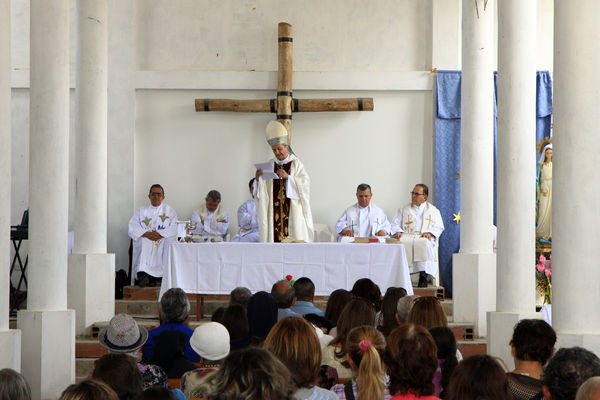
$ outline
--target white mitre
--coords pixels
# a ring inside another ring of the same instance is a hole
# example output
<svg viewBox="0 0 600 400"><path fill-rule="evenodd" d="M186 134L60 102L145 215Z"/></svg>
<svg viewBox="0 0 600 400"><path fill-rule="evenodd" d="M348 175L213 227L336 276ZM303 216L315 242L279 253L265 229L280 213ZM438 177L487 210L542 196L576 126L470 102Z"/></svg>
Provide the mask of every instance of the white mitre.
<svg viewBox="0 0 600 400"><path fill-rule="evenodd" d="M267 125L266 130L266 139L268 143L271 147L279 144L283 144L288 145L288 133L286 127L280 122L275 120L271 120Z"/></svg>

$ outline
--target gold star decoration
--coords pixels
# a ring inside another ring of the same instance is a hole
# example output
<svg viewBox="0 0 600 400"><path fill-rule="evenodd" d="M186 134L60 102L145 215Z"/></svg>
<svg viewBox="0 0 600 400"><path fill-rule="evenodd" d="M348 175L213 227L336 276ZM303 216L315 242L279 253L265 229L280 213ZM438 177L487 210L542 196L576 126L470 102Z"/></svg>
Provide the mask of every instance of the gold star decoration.
<svg viewBox="0 0 600 400"><path fill-rule="evenodd" d="M166 213L163 213L163 214L159 216L164 224L165 220L169 218L168 214L167 216Z"/></svg>
<svg viewBox="0 0 600 400"><path fill-rule="evenodd" d="M461 219L460 211L459 210L457 214L452 213L454 217L453 222L456 222L457 225L460 221Z"/></svg>
<svg viewBox="0 0 600 400"><path fill-rule="evenodd" d="M456 179L461 179L461 175L460 171L456 171L457 177L456 175Z"/></svg>
<svg viewBox="0 0 600 400"><path fill-rule="evenodd" d="M141 221L148 227L152 218L148 218L147 215L144 220Z"/></svg>

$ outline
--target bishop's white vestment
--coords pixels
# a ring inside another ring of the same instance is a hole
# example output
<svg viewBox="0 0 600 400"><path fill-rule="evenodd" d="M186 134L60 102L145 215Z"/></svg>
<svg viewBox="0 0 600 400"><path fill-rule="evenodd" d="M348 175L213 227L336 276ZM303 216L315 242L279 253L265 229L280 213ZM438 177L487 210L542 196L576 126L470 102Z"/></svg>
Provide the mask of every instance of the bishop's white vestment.
<svg viewBox="0 0 600 400"><path fill-rule="evenodd" d="M192 233L201 235L205 237L214 236L220 236L221 238L225 238L229 225L228 213L222 211L221 203L219 204L215 210L211 212L207 209L205 204L202 204L198 209L193 211L192 217L192 221L198 225Z"/></svg>
<svg viewBox="0 0 600 400"><path fill-rule="evenodd" d="M289 154L285 160L272 159L270 162L283 167L287 164L292 164L289 166L288 179L283 182L278 182L285 185L285 196L289 201L288 229L287 236L293 239L312 243L314 234L313 222L310 204L310 178L301 161L293 154ZM274 218L279 216L279 212L274 210L273 187L273 180L265 180L259 177L255 195L260 238L260 242L274 242Z"/></svg>
<svg viewBox="0 0 600 400"><path fill-rule="evenodd" d="M404 244L411 273L423 271L432 276L437 276L437 242L444 229L443 221L439 210L429 202L425 202L418 206L409 204L399 209L394 218L391 225L391 234L393 235L398 232L403 232L400 241ZM421 237L422 233L430 232L435 237L431 240Z"/></svg>
<svg viewBox="0 0 600 400"><path fill-rule="evenodd" d="M133 261L132 259L134 277L139 272L144 272L155 277L162 277L164 261L166 257L167 248L170 243L174 242L177 234L177 216L175 210L171 207L163 203L159 206L155 207L149 204L138 209L129 222L128 231L129 235L134 241ZM158 241L154 241L142 236L145 232L157 231L164 238Z"/></svg>
<svg viewBox="0 0 600 400"><path fill-rule="evenodd" d="M381 208L372 203L365 207L361 207L357 203L347 208L338 220L336 224L336 232L338 235L338 241L341 240L341 232L346 228L351 229L355 237L361 237L365 238L376 237L376 233L381 230L385 230L389 235L391 227L386 215Z"/></svg>
<svg viewBox="0 0 600 400"><path fill-rule="evenodd" d="M238 224L240 228L239 233L234 236L231 241L234 242L259 242L260 238L258 227L258 223L255 200L253 199L248 200L239 207L237 215L238 217Z"/></svg>

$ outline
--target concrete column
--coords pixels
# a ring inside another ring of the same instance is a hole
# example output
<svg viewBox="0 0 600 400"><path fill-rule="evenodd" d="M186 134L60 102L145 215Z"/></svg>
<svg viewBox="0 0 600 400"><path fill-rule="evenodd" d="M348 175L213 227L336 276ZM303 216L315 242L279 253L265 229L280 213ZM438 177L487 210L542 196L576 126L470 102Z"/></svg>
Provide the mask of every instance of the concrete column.
<svg viewBox="0 0 600 400"><path fill-rule="evenodd" d="M109 320L114 314L114 254L106 254L107 240L107 24L107 0L80 0L77 4L77 55L76 94L77 160L76 211L74 241L74 253L69 256L68 307L76 310L76 330L79 335L88 334L89 327L96 322Z"/></svg>
<svg viewBox="0 0 600 400"><path fill-rule="evenodd" d="M520 320L526 318L542 318L541 314L535 312L535 190L536 100L536 1L504 0L498 4L498 192L497 219L498 232L497 249L497 312L488 312L488 353L502 358L510 369L514 368L514 361L511 355L509 344L514 325Z"/></svg>
<svg viewBox="0 0 600 400"><path fill-rule="evenodd" d="M134 174L122 171L134 171L135 102L134 72L136 68L134 57L135 41L134 24L130 23L135 19L135 8L133 0L109 0L109 51L111 55L109 59L109 106L108 133L109 141L108 190L109 194L108 207L108 224L109 228L108 250L116 254L116 265L127 270L129 241L127 223L135 211L134 196Z"/></svg>
<svg viewBox="0 0 600 400"><path fill-rule="evenodd" d="M580 345L600 355L600 314L591 311L597 301L599 280L597 230L600 225L600 215L594 206L600 201L600 171L597 167L597 150L600 145L600 80L598 74L600 59L596 44L600 41L600 3L594 0L583 0L575 2L556 0L554 4L554 130L553 143L556 156L553 166L553 227L552 281L553 295L553 326L558 334L558 347Z"/></svg>
<svg viewBox="0 0 600 400"><path fill-rule="evenodd" d="M493 49L494 1L475 0L462 2L462 72L461 103L461 202L460 253L453 256L453 280L454 314L455 320L473 322L477 335L486 336L486 312L495 310L495 256L493 252L493 237L492 232L493 216Z"/></svg>
<svg viewBox="0 0 600 400"><path fill-rule="evenodd" d="M58 398L62 390L74 381L74 313L67 310L67 248L68 192L69 90L69 0L30 0L30 61L30 161L29 194L30 204L28 309L18 313L18 325L23 331L22 371L31 386L33 398Z"/></svg>
<svg viewBox="0 0 600 400"><path fill-rule="evenodd" d="M21 341L20 331L14 330L9 330L9 304L10 282L10 241L11 191L11 58L10 47L11 23L10 0L0 0L0 144L0 185L3 189L0 193L0 202L2 206L0 210L0 338L0 364L0 368L10 368L20 371L20 345Z"/></svg>
<svg viewBox="0 0 600 400"><path fill-rule="evenodd" d="M107 231L107 0L79 0L77 4L77 51L76 96L77 161L76 210L74 246L74 252L82 254L89 253L101 254L106 253Z"/></svg>

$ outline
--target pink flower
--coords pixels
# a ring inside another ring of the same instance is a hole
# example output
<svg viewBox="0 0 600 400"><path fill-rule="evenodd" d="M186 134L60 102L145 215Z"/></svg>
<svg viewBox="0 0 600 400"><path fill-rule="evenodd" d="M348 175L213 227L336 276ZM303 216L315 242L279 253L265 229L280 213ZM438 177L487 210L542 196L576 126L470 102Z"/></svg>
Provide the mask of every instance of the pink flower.
<svg viewBox="0 0 600 400"><path fill-rule="evenodd" d="M545 271L544 271L546 276L551 277L551 269L545 269Z"/></svg>
<svg viewBox="0 0 600 400"><path fill-rule="evenodd" d="M536 267L539 272L544 272L545 268L544 264L540 262L540 263L537 264Z"/></svg>

